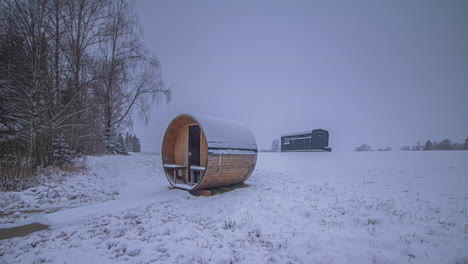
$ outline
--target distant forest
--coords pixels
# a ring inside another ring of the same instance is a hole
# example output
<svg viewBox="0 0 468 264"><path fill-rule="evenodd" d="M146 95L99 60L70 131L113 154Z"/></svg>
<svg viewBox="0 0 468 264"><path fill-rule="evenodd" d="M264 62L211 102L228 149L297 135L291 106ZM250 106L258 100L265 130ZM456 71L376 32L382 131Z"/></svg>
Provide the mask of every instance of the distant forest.
<svg viewBox="0 0 468 264"><path fill-rule="evenodd" d="M0 184L7 178L32 176L37 169L53 165L61 166L77 155L110 153L117 154L141 149L139 141L134 135L123 135L132 125L132 117L138 116L148 121L150 107L161 99L170 99L170 89L166 88L162 80L160 64L157 58L146 49L142 42L141 28L134 10L134 3L129 0L52 0L48 1L28 0L1 0L0 8Z"/></svg>
<svg viewBox="0 0 468 264"><path fill-rule="evenodd" d="M468 138L467 136L464 143L454 143L450 140L449 139L445 139L439 142L435 141L432 142L429 140L423 145L419 142L416 143L416 145L410 146L404 146L400 149L406 151L408 151L413 150L411 151L426 150L468 150Z"/></svg>
<svg viewBox="0 0 468 264"><path fill-rule="evenodd" d="M427 140L425 144L423 145L419 142L412 146L404 146L399 149L405 151L436 150L468 150L468 136L463 143L453 143L450 139L445 139L439 142ZM355 151L373 151L372 147L367 144L363 144L355 148ZM388 148L379 148L378 151L391 151L391 148L387 147Z"/></svg>

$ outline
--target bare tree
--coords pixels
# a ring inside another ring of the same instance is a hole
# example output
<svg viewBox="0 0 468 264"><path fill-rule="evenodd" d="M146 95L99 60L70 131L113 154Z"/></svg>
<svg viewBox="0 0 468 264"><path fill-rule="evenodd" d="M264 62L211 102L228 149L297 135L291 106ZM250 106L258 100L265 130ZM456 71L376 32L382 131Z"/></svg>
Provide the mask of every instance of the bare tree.
<svg viewBox="0 0 468 264"><path fill-rule="evenodd" d="M372 151L372 149L370 145L366 144L363 144L355 148L355 151L359 152L364 151Z"/></svg>
<svg viewBox="0 0 468 264"><path fill-rule="evenodd" d="M443 140L439 143L438 143L436 147L437 147L438 150L451 150L453 149L453 145L451 141L449 139L445 139Z"/></svg>
<svg viewBox="0 0 468 264"><path fill-rule="evenodd" d="M100 84L95 92L103 106L104 128L108 151L113 152L114 138L120 125L129 125L130 118L135 109L142 118L147 121L151 104L162 95L168 100L170 99L170 90L165 87L161 77L160 65L155 56L151 56L141 43L140 26L135 17L132 4L126 0L117 0L110 2L106 10L106 21L103 31L103 39L100 43L100 51L104 55L100 63Z"/></svg>
<svg viewBox="0 0 468 264"><path fill-rule="evenodd" d="M47 74L46 59L47 49L45 31L46 18L48 10L45 1L31 1L2 2L2 14L7 18L3 22L1 27L6 29L4 44L14 46L9 46L7 52L11 49L22 52L26 55L15 58L7 58L6 62L5 83L4 89L9 90L10 95L16 97L7 103L10 107L7 111L11 114L15 114L17 122L23 124L20 128L16 130L16 136L20 139L23 144L28 146L27 154L32 168L45 162L40 150L41 146L41 136L44 117L43 113L44 105L44 91L47 84Z"/></svg>
<svg viewBox="0 0 468 264"><path fill-rule="evenodd" d="M277 152L280 151L279 142L279 140L278 139L274 139L272 142L272 146L271 149L273 152Z"/></svg>
<svg viewBox="0 0 468 264"><path fill-rule="evenodd" d="M384 148L379 148L378 151L390 151L393 149L391 147L388 147Z"/></svg>
<svg viewBox="0 0 468 264"><path fill-rule="evenodd" d="M92 109L96 107L96 103L91 96L91 90L95 84L96 76L96 57L100 57L97 51L97 46L101 40L102 28L105 7L109 3L104 0L71 0L66 2L65 9L66 15L63 21L64 28L62 37L66 70L65 81L65 88L60 94L60 102L63 107L59 114L55 119L54 125L54 129L60 129L65 130L69 137L73 139L70 143L73 149L80 151L83 149L83 136L94 132L93 127L88 123L93 121L92 116Z"/></svg>

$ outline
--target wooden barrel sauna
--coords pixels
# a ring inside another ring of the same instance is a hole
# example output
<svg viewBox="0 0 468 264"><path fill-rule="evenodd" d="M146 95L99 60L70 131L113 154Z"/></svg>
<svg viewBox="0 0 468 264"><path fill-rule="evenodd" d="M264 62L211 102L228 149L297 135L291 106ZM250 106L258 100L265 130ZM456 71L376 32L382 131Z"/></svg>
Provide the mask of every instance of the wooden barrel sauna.
<svg viewBox="0 0 468 264"><path fill-rule="evenodd" d="M236 184L246 181L252 173L255 167L257 155L257 147L254 136L246 126L239 122L200 115L188 114L182 114L173 119L166 129L162 142L161 151L163 167L168 180L173 187L192 191Z"/></svg>

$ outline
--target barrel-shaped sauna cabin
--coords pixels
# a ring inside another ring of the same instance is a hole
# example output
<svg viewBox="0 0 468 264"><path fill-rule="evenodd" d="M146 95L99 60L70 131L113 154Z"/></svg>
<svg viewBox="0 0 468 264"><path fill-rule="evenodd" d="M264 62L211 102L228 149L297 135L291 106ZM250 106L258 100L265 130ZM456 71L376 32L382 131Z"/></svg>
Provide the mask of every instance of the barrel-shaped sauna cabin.
<svg viewBox="0 0 468 264"><path fill-rule="evenodd" d="M257 152L257 146L253 135L248 128L239 122L210 117L201 115L183 114L173 119L166 129L162 144L161 151L163 167L168 180L173 187L191 191L231 185L241 183L247 180L253 171L256 164Z"/></svg>

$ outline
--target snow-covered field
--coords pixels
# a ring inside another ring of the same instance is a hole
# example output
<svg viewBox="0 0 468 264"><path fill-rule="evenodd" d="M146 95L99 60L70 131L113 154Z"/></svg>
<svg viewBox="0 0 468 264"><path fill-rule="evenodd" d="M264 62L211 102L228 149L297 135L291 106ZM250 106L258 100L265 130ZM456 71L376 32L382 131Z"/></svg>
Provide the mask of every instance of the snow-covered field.
<svg viewBox="0 0 468 264"><path fill-rule="evenodd" d="M256 169L247 183L251 186L209 197L195 197L182 190L171 190L161 168L160 157L156 155L136 154L129 156L88 157L85 163L87 168L79 173L52 173L41 186L18 193L0 193L1 228L35 222L46 224L51 228L22 237L0 240L0 263L114 263L118 262L139 263L468 263L468 151L403 152L343 153L263 153L259 155Z"/></svg>

